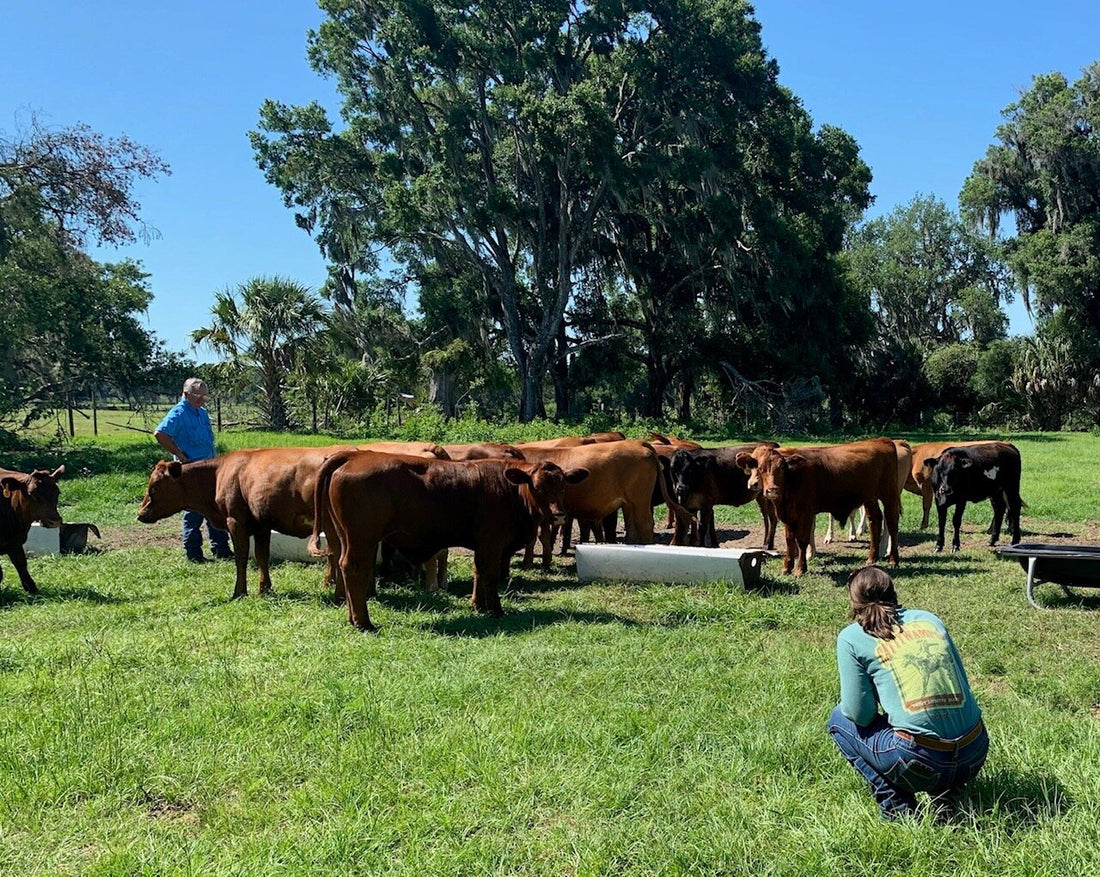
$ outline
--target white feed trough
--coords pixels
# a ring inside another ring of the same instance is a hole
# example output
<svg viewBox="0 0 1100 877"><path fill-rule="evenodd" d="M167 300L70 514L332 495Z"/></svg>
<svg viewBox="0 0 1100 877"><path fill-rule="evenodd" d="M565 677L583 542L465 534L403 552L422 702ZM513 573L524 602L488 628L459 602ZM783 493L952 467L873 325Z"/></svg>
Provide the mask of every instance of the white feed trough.
<svg viewBox="0 0 1100 877"><path fill-rule="evenodd" d="M34 522L30 527L23 551L28 555L60 555L60 528L48 528Z"/></svg>
<svg viewBox="0 0 1100 877"><path fill-rule="evenodd" d="M310 555L307 547L309 538L300 538L287 535L276 531L272 531L270 543L270 559L275 560L287 560L299 562L323 562L325 558ZM250 539L250 556L255 557L255 550L254 539ZM320 543L323 548L327 547L327 541L323 532L320 537Z"/></svg>
<svg viewBox="0 0 1100 877"><path fill-rule="evenodd" d="M757 585L766 552L758 549L733 549L656 545L592 544L578 544L575 549L578 579L583 582L597 579L656 582L687 583L727 580L750 587Z"/></svg>

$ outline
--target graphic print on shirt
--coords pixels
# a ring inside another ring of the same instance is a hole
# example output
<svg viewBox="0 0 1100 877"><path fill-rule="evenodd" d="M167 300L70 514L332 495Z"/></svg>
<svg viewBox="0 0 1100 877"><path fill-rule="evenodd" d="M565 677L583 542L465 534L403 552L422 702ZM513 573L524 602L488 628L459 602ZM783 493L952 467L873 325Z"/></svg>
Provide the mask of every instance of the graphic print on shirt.
<svg viewBox="0 0 1100 877"><path fill-rule="evenodd" d="M878 642L875 651L883 666L892 672L904 709L911 714L931 709L959 708L964 704L963 687L946 637L929 621L916 621L905 624L904 629L894 627L895 639Z"/></svg>

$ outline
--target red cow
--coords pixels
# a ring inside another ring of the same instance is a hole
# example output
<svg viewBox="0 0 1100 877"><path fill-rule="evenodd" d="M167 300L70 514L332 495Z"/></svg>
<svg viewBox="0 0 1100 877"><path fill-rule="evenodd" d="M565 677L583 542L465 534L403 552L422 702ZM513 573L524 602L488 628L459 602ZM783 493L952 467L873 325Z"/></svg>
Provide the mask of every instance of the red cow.
<svg viewBox="0 0 1100 877"><path fill-rule="evenodd" d="M59 492L56 481L64 472L64 466L60 466L51 473L45 470L35 470L28 474L0 468L0 482L3 498L0 502L0 554L7 554L18 574L23 588L28 593L37 593L38 589L28 570L24 547L32 522L38 522L49 528L61 527L62 519L57 507ZM0 567L0 582L3 578L3 571Z"/></svg>
<svg viewBox="0 0 1100 877"><path fill-rule="evenodd" d="M741 452L736 463L749 472L749 489L757 487L775 506L778 519L785 524L786 550L783 572L801 575L806 572L806 549L812 543L815 514L826 511L838 520L845 520L861 504L867 511L871 533L868 562L874 562L877 557L884 519L891 540L890 561L895 567L898 562L898 526L900 507L898 484L898 453L891 439L879 438L829 447L787 448L776 449L761 447L751 453Z"/></svg>
<svg viewBox="0 0 1100 877"><path fill-rule="evenodd" d="M562 516L560 504L567 483L575 484L589 476L583 468L566 471L551 463L522 463L500 460L453 462L430 460L410 456L346 452L332 456L321 469L316 482L314 528L309 550L321 555L318 541L321 530L329 536L329 552L336 556L345 586L350 623L363 630L373 630L366 601L374 592L374 572L377 547L385 539L413 562L421 562L452 545L474 550L474 586L471 601L476 610L501 615L499 588L506 581L511 555L534 539L540 522Z"/></svg>

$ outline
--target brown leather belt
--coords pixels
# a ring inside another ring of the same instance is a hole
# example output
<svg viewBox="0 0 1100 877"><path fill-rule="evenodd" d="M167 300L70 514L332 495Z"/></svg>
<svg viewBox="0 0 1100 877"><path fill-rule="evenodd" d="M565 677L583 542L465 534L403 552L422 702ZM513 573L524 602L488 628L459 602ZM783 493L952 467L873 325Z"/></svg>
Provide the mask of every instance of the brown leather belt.
<svg viewBox="0 0 1100 877"><path fill-rule="evenodd" d="M894 728L894 732L898 737L936 751L954 752L977 739L980 734L985 728L982 719L968 732L960 737L950 740L913 733Z"/></svg>

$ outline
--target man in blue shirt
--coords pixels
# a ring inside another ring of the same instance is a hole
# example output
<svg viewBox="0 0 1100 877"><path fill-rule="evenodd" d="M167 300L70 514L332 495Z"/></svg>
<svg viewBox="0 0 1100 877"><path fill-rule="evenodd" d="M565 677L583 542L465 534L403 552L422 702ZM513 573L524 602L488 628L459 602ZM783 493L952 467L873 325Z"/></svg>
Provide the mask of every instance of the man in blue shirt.
<svg viewBox="0 0 1100 877"><path fill-rule="evenodd" d="M197 378L189 378L183 384L183 396L177 405L171 409L154 431L154 436L160 446L183 464L216 456L212 426L205 406L208 392L205 382ZM204 561L201 526L205 518L197 512L189 510L183 512L182 541L189 561L200 563ZM213 526L207 520L207 527L214 557L221 559L233 559L234 555L230 547L227 532Z"/></svg>

